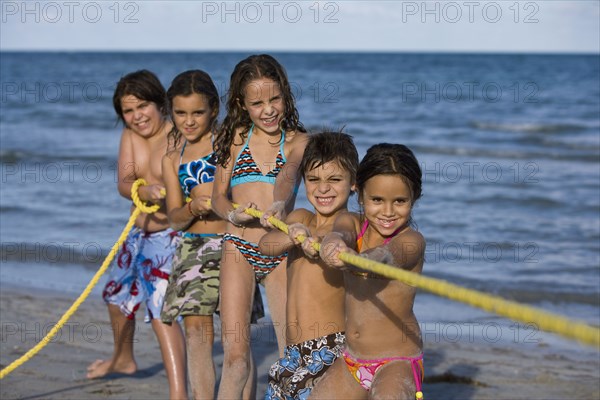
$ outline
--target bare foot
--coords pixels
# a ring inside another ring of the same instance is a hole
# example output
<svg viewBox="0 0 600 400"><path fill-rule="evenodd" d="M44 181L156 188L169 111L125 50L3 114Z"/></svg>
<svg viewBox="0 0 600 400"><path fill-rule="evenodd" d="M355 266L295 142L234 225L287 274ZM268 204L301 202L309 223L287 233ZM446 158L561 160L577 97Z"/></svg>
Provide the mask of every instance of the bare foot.
<svg viewBox="0 0 600 400"><path fill-rule="evenodd" d="M94 379L101 378L111 373L134 374L137 370L137 366L135 361L121 365L113 365L112 360L104 360L98 359L89 365L87 369L88 372L86 376L89 379Z"/></svg>

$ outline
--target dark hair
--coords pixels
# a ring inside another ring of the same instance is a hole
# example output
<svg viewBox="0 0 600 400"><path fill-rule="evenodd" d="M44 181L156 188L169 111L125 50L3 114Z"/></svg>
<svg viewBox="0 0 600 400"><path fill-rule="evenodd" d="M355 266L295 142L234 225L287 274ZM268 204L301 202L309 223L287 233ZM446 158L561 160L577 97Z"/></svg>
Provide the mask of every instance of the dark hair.
<svg viewBox="0 0 600 400"><path fill-rule="evenodd" d="M411 150L404 145L398 144L380 143L369 148L365 156L362 160L358 168L357 175L357 184L358 192L362 195L366 182L371 178L377 175L398 175L408 186L411 191L413 205L421 196L422 172L417 160Z"/></svg>
<svg viewBox="0 0 600 400"><path fill-rule="evenodd" d="M358 153L351 136L342 132L337 132L326 131L310 135L304 153L299 169L304 175L309 171L331 161L337 162L342 168L350 173L351 181L355 182L359 161Z"/></svg>
<svg viewBox="0 0 600 400"><path fill-rule="evenodd" d="M176 76L173 80L167 92L167 103L169 115L172 115L173 100L177 96L182 96L186 97L195 94L206 96L210 108L210 112L215 114L211 122L211 130L215 131L219 109L219 96L215 85L211 78L206 72L199 70L188 70ZM169 146L177 147L182 134L173 123L173 127L169 134Z"/></svg>
<svg viewBox="0 0 600 400"><path fill-rule="evenodd" d="M247 134L251 126L252 122L247 111L242 108L246 88L251 81L267 77L277 83L282 93L284 105L283 118L281 122L281 128L287 131L297 131L306 132L299 120L299 115L295 105L295 100L284 68L270 55L263 54L261 55L253 55L238 63L231 75L227 99L227 113L215 142L215 151L220 164L225 167L230 157L230 148L235 137L236 129L243 128L242 139Z"/></svg>
<svg viewBox="0 0 600 400"><path fill-rule="evenodd" d="M160 81L154 73L144 69L130 73L122 77L117 84L113 97L113 105L119 119L125 124L121 103L121 99L125 96L132 95L143 101L149 101L155 103L162 115L166 115L166 93L164 88Z"/></svg>

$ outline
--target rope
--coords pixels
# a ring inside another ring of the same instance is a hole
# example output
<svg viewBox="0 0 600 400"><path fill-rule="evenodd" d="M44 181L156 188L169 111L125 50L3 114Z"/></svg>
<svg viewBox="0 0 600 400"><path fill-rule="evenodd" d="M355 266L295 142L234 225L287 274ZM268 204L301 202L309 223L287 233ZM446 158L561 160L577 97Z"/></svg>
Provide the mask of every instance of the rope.
<svg viewBox="0 0 600 400"><path fill-rule="evenodd" d="M600 347L600 328L593 326L533 307L527 306L495 296L463 287L438 279L427 277L393 267L349 253L340 253L339 259L364 270L378 274L453 300L461 302L520 322L536 324L540 329L559 334L565 337L577 340L583 343ZM148 206L139 199L138 190L139 186L146 185L146 181L139 179L132 185L131 196L136 207L121 234L101 266L82 293L46 336L35 346L0 372L0 380L27 361L44 348L87 298L99 279L109 266L119 248L125 240L135 221L141 212L150 214L155 212L161 207L158 205ZM271 216L268 221L274 226L288 235L288 226L282 221ZM265 213L259 210L247 208L244 212L259 219ZM315 242L313 246L315 250L320 251L320 244ZM297 239L302 243L307 238L301 235ZM239 204L233 204L233 208L238 208Z"/></svg>
<svg viewBox="0 0 600 400"><path fill-rule="evenodd" d="M600 327L593 326L530 306L525 306L513 301L506 300L502 298L459 286L439 279L428 277L397 268L349 253L341 253L339 256L340 260L364 270L378 274L388 278L398 280L404 283L446 298L467 304L477 308L528 324L533 323L540 329L582 342L600 348ZM286 224L272 216L267 220L275 227L287 234L289 229ZM254 209L245 209L246 213L256 217L261 217L264 213ZM314 242L312 247L319 252L321 244ZM306 238L301 235L296 238L302 243Z"/></svg>
<svg viewBox="0 0 600 400"><path fill-rule="evenodd" d="M42 340L22 356L0 371L0 380L29 360L48 344L56 334L64 325L87 298L96 284L107 269L118 250L126 239L137 218L141 212L150 214L160 209L159 205L148 206L141 201L137 192L139 187L146 184L146 180L138 179L133 184L131 190L132 198L136 207L130 217L128 222L122 232L117 241L113 246L99 269L90 281L87 286L81 294L55 325Z"/></svg>

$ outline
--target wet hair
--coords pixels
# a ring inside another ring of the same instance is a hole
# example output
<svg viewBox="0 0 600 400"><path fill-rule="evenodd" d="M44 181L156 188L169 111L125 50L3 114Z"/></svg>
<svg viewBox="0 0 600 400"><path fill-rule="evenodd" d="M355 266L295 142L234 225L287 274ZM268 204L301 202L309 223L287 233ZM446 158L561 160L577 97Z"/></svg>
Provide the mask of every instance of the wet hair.
<svg viewBox="0 0 600 400"><path fill-rule="evenodd" d="M131 95L141 100L155 103L161 114L166 115L166 93L164 88L160 81L154 73L144 69L130 73L122 77L117 84L113 97L113 105L118 118L125 124L121 102L121 99L126 96Z"/></svg>
<svg viewBox="0 0 600 400"><path fill-rule="evenodd" d="M241 135L244 140L252 124L248 112L242 108L244 101L246 87L254 80L265 78L273 80L280 88L284 105L283 116L279 127L287 131L297 131L306 132L299 119L299 115L295 105L295 100L285 70L277 60L269 55L263 54L261 55L253 55L238 63L231 75L226 104L227 113L215 142L215 150L220 164L224 166L228 163L230 156L230 147L232 146L237 128L244 128Z"/></svg>
<svg viewBox="0 0 600 400"><path fill-rule="evenodd" d="M172 117L173 109L173 101L176 96L181 96L186 97L195 94L205 96L209 106L211 114L214 113L210 124L214 133L216 129L220 101L217 89L212 79L206 72L199 70L188 70L176 76L173 80L167 92L167 102L168 112ZM173 129L168 133L169 148L176 148L181 138L181 133L173 123Z"/></svg>
<svg viewBox="0 0 600 400"><path fill-rule="evenodd" d="M340 167L349 172L353 183L355 182L359 161L358 153L351 136L342 132L326 131L310 135L304 153L299 169L304 175L308 172L328 162L334 161L338 163Z"/></svg>
<svg viewBox="0 0 600 400"><path fill-rule="evenodd" d="M395 175L400 177L407 185L411 191L413 205L421 196L422 176L422 172L417 160L412 151L404 145L398 144L380 143L369 148L365 156L360 163L357 173L357 188L360 195L362 196L365 185L368 180L377 175Z"/></svg>

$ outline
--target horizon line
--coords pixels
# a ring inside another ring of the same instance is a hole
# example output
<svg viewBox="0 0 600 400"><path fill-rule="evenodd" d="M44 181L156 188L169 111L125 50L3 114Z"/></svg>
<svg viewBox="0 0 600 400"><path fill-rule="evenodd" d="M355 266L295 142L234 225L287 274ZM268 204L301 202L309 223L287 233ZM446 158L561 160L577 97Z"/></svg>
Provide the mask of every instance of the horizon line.
<svg viewBox="0 0 600 400"><path fill-rule="evenodd" d="M251 50L245 49L218 50L212 49L197 50L187 49L149 49L145 50L127 49L4 49L0 48L0 53L163 53L167 54L178 53L205 53L223 54L230 53L246 53L259 54L266 53L289 54L304 54L308 53L319 54L324 54L328 53L337 54L420 54L424 55L429 54L464 55L571 55L594 56L600 56L600 48L597 52L591 51L568 51L556 50L552 51L544 50L466 50L367 50L362 49L352 50L307 49L297 50L275 50L255 49Z"/></svg>

